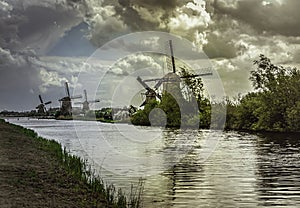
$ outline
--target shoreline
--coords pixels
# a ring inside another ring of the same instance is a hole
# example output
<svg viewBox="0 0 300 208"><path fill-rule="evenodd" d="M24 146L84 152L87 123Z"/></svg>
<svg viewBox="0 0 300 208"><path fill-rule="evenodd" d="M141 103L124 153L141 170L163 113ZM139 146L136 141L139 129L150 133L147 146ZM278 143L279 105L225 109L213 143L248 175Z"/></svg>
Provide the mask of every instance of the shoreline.
<svg viewBox="0 0 300 208"><path fill-rule="evenodd" d="M118 191L112 184L108 185L98 176L94 173L84 160L76 156L69 154L58 142L40 137L32 130L13 124L6 122L0 118L0 157L1 161L0 168L0 201L1 207L104 207L141 207L141 203L142 183L137 189L137 195L128 197L119 189Z"/></svg>
<svg viewBox="0 0 300 208"><path fill-rule="evenodd" d="M141 125L133 124L129 121L111 120L98 119L92 118L86 118L80 117L68 118L64 119L62 118L58 119L53 117L35 117L17 116L1 117L0 115L0 121L1 119L10 118L24 118L43 119L49 119L67 121L94 121L103 123L114 124L127 124L137 126L145 126L149 127L154 125ZM244 132L252 134L299 134L300 132L300 131L282 131L276 130L256 129L258 130L241 128L242 129L225 127L222 129L215 128L215 130L221 130L225 132L232 131L240 132ZM194 128L188 126L185 128L190 129L208 130L212 128L202 128L198 127ZM170 127L166 126L166 128L175 129L180 129L181 126L175 127Z"/></svg>

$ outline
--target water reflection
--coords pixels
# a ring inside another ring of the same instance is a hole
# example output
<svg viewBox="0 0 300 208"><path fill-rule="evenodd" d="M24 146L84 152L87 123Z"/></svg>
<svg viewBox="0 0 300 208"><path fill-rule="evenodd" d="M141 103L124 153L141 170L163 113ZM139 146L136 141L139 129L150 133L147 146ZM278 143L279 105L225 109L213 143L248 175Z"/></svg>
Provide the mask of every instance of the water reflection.
<svg viewBox="0 0 300 208"><path fill-rule="evenodd" d="M168 197L168 204L173 206L177 205L181 205L187 207L190 205L195 203L197 197L195 192L201 184L201 178L198 177L204 174L200 172L204 171L203 170L201 164L197 162L198 158L197 154L191 150L188 155L179 162L161 174L168 179L168 183L166 188Z"/></svg>
<svg viewBox="0 0 300 208"><path fill-rule="evenodd" d="M276 206L293 207L300 207L300 161L299 163L300 155L300 151L299 134L260 134L257 143L257 153L258 157L257 166L257 191L259 194L260 205L266 207Z"/></svg>
<svg viewBox="0 0 300 208"><path fill-rule="evenodd" d="M96 128L93 123L76 121L77 129L81 131L75 132L74 123L65 121L45 120L41 121L20 119L13 122L35 130L44 137L58 140L73 153L84 157L88 155L91 161L95 161L94 167L106 181L112 182L127 191L132 183L137 183L139 177L133 177L130 172L138 173L145 178L144 197L144 207L287 207L300 207L300 174L299 170L300 148L299 134L290 135L282 134L264 134L252 135L247 133L183 130L168 130L153 128L138 127L139 133L133 131L125 125L97 124ZM205 151L212 151L206 145L205 138L209 138L219 141L217 147L205 161L201 156ZM120 157L115 157L115 153L106 149L105 142L109 142L120 153L127 157L127 162L121 162ZM105 160L112 164L113 171L106 169L102 165ZM79 134L81 139L75 139ZM140 138L141 133L146 136ZM118 129L122 129L121 135Z"/></svg>

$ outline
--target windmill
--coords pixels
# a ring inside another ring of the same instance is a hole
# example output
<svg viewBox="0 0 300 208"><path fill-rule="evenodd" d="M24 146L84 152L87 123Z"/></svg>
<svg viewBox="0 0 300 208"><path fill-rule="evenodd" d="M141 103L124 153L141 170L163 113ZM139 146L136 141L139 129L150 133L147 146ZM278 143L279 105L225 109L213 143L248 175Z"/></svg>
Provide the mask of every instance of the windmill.
<svg viewBox="0 0 300 208"><path fill-rule="evenodd" d="M78 102L74 104L82 104L82 111L85 113L90 110L89 104L92 103L96 103L101 101L99 99L91 100L93 101L88 101L87 96L87 92L88 91L84 90L84 101L82 102Z"/></svg>
<svg viewBox="0 0 300 208"><path fill-rule="evenodd" d="M61 102L61 114L65 116L70 115L72 115L72 105L71 100L73 99L77 99L82 98L82 95L72 96L71 98L69 89L68 85L68 84L69 83L65 82L65 86L66 96L60 99L59 100L60 104Z"/></svg>
<svg viewBox="0 0 300 208"><path fill-rule="evenodd" d="M139 77L137 77L137 79L144 87L147 90L145 94L146 95L146 99L142 104L141 106L143 106L151 100L158 98L161 99L161 96L156 92L159 87L163 84L163 91L166 91L172 94L173 96L178 97L182 97L182 95L180 85L181 79L192 78L198 77L201 76L208 76L213 74L210 72L192 75L182 76L180 76L176 74L176 70L174 54L172 42L172 40L169 40L168 43L170 51L170 56L167 56L167 60L166 61L168 70L173 71L167 74L162 78L147 79L143 80ZM153 88L149 87L146 82L157 82ZM201 70L208 70L211 68L204 68ZM179 68L186 69L182 67L181 67ZM182 98L177 98L180 99Z"/></svg>
<svg viewBox="0 0 300 208"><path fill-rule="evenodd" d="M166 59L167 64L167 68L172 71L164 76L163 81L164 82L163 89L167 91L169 91L173 89L174 88L179 88L179 84L180 84L181 79L192 78L193 78L201 76L208 76L213 74L210 72L192 75L182 76L177 75L176 72L176 68L174 54L172 40L169 40L168 43L169 43L168 46L170 50L170 56L167 56L167 61ZM204 68L200 70L208 70L211 68ZM185 68L181 67L179 68L183 69ZM178 85L178 86L174 86L174 85Z"/></svg>
<svg viewBox="0 0 300 208"><path fill-rule="evenodd" d="M139 106L141 107L145 105L146 104L150 102L148 101L155 100L156 100L156 98L162 99L161 98L161 96L155 91L158 89L161 84L161 82L159 82L153 87L155 88L150 88L146 83L146 82L141 79L138 75L137 80L146 90L146 92L144 93L146 97L145 101Z"/></svg>
<svg viewBox="0 0 300 208"><path fill-rule="evenodd" d="M47 110L46 112L46 107L45 106L53 102L49 101L45 103L44 103L42 98L40 94L39 96L40 103L36 108L38 111L38 113L43 115L46 114Z"/></svg>

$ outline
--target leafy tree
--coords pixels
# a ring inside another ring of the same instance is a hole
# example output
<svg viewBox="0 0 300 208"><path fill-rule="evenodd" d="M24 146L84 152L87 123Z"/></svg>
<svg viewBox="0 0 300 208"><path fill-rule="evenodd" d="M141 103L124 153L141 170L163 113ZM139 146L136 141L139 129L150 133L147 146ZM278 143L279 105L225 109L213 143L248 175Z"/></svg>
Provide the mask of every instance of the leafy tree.
<svg viewBox="0 0 300 208"><path fill-rule="evenodd" d="M236 121L234 125L235 128L239 129L243 129L258 130L259 126L257 126L257 124L261 115L263 109L262 108L262 103L260 95L262 95L260 93L256 93L252 92L253 93L249 93L241 99L240 104L237 106L236 111Z"/></svg>
<svg viewBox="0 0 300 208"><path fill-rule="evenodd" d="M193 98L197 100L199 103L204 97L204 86L201 78L193 76L195 75L191 73L186 70L187 69L182 68L181 72L180 73L181 77L184 77L183 80L186 85L190 90L193 96L190 96L189 100L193 99Z"/></svg>
<svg viewBox="0 0 300 208"><path fill-rule="evenodd" d="M289 120L292 117L288 117L290 109L294 109L297 102L300 98L300 72L296 68L292 68L274 65L268 58L263 55L260 55L260 59L253 62L257 66L256 70L251 72L250 80L252 80L254 87L262 92L261 96L262 108L261 114L259 118L258 125L259 128L268 130L283 131L291 130L292 128Z"/></svg>
<svg viewBox="0 0 300 208"><path fill-rule="evenodd" d="M287 109L287 120L289 127L290 130L293 131L300 131L300 101L297 101L295 105Z"/></svg>
<svg viewBox="0 0 300 208"><path fill-rule="evenodd" d="M255 71L251 71L250 79L257 92L249 93L241 99L239 105L236 105L235 112L231 114L230 123L226 123L228 127L240 129L277 131L299 131L300 109L299 105L300 99L300 72L296 68L292 68L274 65L268 58L263 55L260 55L259 59L254 61L254 65L258 66Z"/></svg>
<svg viewBox="0 0 300 208"><path fill-rule="evenodd" d="M167 119L167 126L170 127L179 127L181 124L181 112L179 104L176 100L170 93L166 92L164 92L162 96L162 99L158 106L160 108L165 112Z"/></svg>
<svg viewBox="0 0 300 208"><path fill-rule="evenodd" d="M152 110L158 106L158 102L155 100L150 100L144 107L144 109L140 110L139 110L134 114L132 115L131 119L131 123L135 125L138 125L147 126L151 125L149 118L149 115Z"/></svg>
<svg viewBox="0 0 300 208"><path fill-rule="evenodd" d="M194 76L194 74L189 72L185 69L183 68L180 73L181 77L184 77L183 81L189 89L191 94L188 99L188 105L190 108L190 114L192 115L187 115L193 117L193 114L198 114L200 119L200 124L198 125L202 128L207 128L210 126L211 116L211 104L209 100L205 97L204 92L204 86L201 78L199 77Z"/></svg>

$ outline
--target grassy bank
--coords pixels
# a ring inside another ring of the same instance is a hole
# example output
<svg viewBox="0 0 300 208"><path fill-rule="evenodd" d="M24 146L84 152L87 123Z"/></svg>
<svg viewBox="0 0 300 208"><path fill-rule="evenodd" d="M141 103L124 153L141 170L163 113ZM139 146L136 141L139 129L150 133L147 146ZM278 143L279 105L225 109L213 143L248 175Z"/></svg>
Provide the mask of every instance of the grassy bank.
<svg viewBox="0 0 300 208"><path fill-rule="evenodd" d="M6 123L4 120L0 120L0 158L1 162L0 167L0 203L1 207L96 207L141 207L141 202L142 184L131 190L131 194L127 197L121 189L117 190L113 184L107 184L88 167L86 162L79 157L69 154L58 142L41 138L34 131L15 125Z"/></svg>

